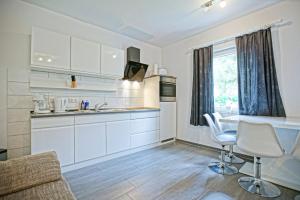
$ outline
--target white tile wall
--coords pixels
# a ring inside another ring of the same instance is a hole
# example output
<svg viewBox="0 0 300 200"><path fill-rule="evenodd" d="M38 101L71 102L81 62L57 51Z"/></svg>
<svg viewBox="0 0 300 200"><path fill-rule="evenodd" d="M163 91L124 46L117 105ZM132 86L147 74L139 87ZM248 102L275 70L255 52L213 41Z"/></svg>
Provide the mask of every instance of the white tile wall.
<svg viewBox="0 0 300 200"><path fill-rule="evenodd" d="M20 82L12 82L8 81L8 95L21 95L19 96L26 95L31 95L29 87L29 83L27 82L28 83Z"/></svg>
<svg viewBox="0 0 300 200"><path fill-rule="evenodd" d="M17 122L21 122L28 121L30 118L30 110L32 109L14 109L10 108L9 110L8 108L7 119L8 123Z"/></svg>
<svg viewBox="0 0 300 200"><path fill-rule="evenodd" d="M8 70L8 81L13 82L20 82L29 83L29 69L26 69L12 68Z"/></svg>
<svg viewBox="0 0 300 200"><path fill-rule="evenodd" d="M7 140L8 158L21 157L19 156L30 154L30 112L33 108L32 98L34 95L41 94L48 96L51 100L56 97L65 97L74 98L81 102L81 100L90 100L90 108L92 108L98 103L102 104L102 103L107 102L109 107L138 107L143 106L143 83L135 83L129 82L125 83L121 81L88 77L77 76L78 84L103 87L113 87L117 88L117 92L102 92L80 91L58 90L48 88L36 89L30 88L30 81L42 80L52 81L55 86L60 85L65 86L70 80L70 75L41 72L30 72L27 70L9 69L7 73L8 74L7 85L7 112Z"/></svg>
<svg viewBox="0 0 300 200"><path fill-rule="evenodd" d="M8 158L12 158L22 156L30 153L30 112L33 106L32 102L32 98L29 86L29 80L30 74L28 69L9 68L7 74L8 74L7 79L7 140Z"/></svg>
<svg viewBox="0 0 300 200"><path fill-rule="evenodd" d="M8 150L13 149L19 148L30 147L30 135L28 134L24 134L26 135L17 135L9 136L8 139L7 143L8 145Z"/></svg>
<svg viewBox="0 0 300 200"><path fill-rule="evenodd" d="M32 109L33 107L32 101L32 97L31 95L29 96L8 96L8 108L25 108Z"/></svg>
<svg viewBox="0 0 300 200"><path fill-rule="evenodd" d="M12 135L16 135L29 134L30 132L30 121L23 121L25 122L20 122L8 123L7 128L7 133L9 136Z"/></svg>
<svg viewBox="0 0 300 200"><path fill-rule="evenodd" d="M0 147L3 148L7 148L7 134L6 136L7 130L7 69L5 68L0 68Z"/></svg>
<svg viewBox="0 0 300 200"><path fill-rule="evenodd" d="M8 158L15 158L20 157L24 155L29 155L30 153L30 147L22 147L24 148L20 148L12 149L8 150Z"/></svg>

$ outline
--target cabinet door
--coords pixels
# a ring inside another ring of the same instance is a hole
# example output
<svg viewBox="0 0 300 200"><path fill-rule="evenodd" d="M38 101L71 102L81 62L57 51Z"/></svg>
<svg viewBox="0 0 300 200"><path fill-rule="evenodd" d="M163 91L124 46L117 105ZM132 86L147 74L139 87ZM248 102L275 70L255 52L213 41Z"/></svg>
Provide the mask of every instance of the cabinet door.
<svg viewBox="0 0 300 200"><path fill-rule="evenodd" d="M106 75L114 76L118 77L122 77L124 73L124 68L125 64L124 59L125 61L124 55L124 51L120 49L118 49L104 45L102 45L101 52L101 74Z"/></svg>
<svg viewBox="0 0 300 200"><path fill-rule="evenodd" d="M31 64L36 66L57 69L70 70L70 36L54 32L39 28L32 28L31 57Z"/></svg>
<svg viewBox="0 0 300 200"><path fill-rule="evenodd" d="M93 42L72 37L71 40L71 69L72 71L85 72L95 74L100 74L100 44Z"/></svg>
<svg viewBox="0 0 300 200"><path fill-rule="evenodd" d="M159 130L154 130L156 131L151 131L137 134L131 135L131 147L134 148L150 144L155 143L159 141Z"/></svg>
<svg viewBox="0 0 300 200"><path fill-rule="evenodd" d="M106 129L107 131L107 153L109 154L118 152L126 150L130 148L130 120L125 120L127 121L107 122L106 126L107 125Z"/></svg>
<svg viewBox="0 0 300 200"><path fill-rule="evenodd" d="M106 154L106 143L105 124L103 123L98 123L96 124L92 124L76 125L75 128L75 162L78 162L103 156Z"/></svg>
<svg viewBox="0 0 300 200"><path fill-rule="evenodd" d="M161 102L160 105L160 141L176 137L176 102Z"/></svg>
<svg viewBox="0 0 300 200"><path fill-rule="evenodd" d="M55 151L61 164L61 166L69 165L74 163L74 127L72 126L68 126L66 127L45 128L39 129L32 129L31 140L31 152L32 154L50 151Z"/></svg>

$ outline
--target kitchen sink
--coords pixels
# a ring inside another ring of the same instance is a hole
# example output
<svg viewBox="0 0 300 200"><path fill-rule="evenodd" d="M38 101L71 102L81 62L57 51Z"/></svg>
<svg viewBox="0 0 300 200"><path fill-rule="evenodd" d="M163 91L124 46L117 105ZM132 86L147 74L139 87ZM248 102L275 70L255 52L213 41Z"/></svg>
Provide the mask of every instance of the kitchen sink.
<svg viewBox="0 0 300 200"><path fill-rule="evenodd" d="M126 111L129 109L121 108L102 108L104 109L100 109L95 112L115 112Z"/></svg>

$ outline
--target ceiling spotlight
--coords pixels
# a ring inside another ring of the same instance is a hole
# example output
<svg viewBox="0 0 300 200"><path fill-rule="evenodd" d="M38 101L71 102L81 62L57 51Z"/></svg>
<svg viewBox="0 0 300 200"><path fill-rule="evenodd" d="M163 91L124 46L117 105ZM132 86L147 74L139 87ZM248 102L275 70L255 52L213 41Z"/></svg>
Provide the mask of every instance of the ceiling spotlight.
<svg viewBox="0 0 300 200"><path fill-rule="evenodd" d="M208 1L205 3L200 6L205 10L203 11L207 12L213 4L214 0L209 0L211 1Z"/></svg>
<svg viewBox="0 0 300 200"><path fill-rule="evenodd" d="M225 0L221 0L219 4L221 8L224 8L226 5L226 1Z"/></svg>

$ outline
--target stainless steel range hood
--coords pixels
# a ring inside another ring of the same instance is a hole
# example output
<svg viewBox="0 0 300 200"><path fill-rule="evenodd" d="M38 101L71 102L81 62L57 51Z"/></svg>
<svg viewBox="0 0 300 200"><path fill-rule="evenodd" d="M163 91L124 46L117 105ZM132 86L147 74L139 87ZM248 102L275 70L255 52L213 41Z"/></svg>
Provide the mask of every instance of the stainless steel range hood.
<svg viewBox="0 0 300 200"><path fill-rule="evenodd" d="M140 63L140 49L139 49L135 47L130 47L128 48L127 49L127 64L125 68L123 81L124 80L135 81L139 81L140 83L144 79L148 66L147 64Z"/></svg>

